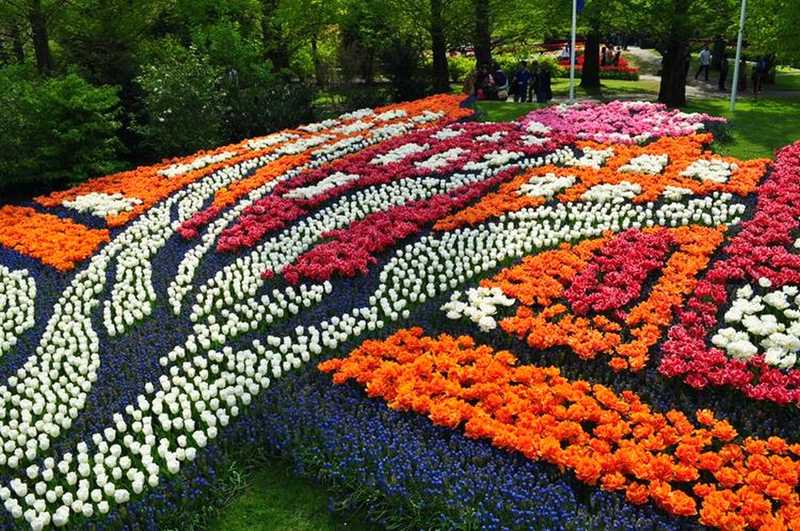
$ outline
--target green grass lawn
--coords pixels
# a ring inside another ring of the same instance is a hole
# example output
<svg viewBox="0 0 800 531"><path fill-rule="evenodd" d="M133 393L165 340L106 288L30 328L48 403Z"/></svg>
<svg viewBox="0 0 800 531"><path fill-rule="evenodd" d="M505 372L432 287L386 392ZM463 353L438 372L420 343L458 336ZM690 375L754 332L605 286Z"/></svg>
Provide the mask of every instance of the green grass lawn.
<svg viewBox="0 0 800 531"><path fill-rule="evenodd" d="M775 149L784 146L800 139L800 99L787 100L779 99L739 100L734 114L729 113L728 100L699 100L692 103L684 109L691 112L704 112L728 118L731 138L728 142L716 142L714 148L718 153L744 159L764 157L772 158Z"/></svg>
<svg viewBox="0 0 800 531"><path fill-rule="evenodd" d="M800 91L800 70L786 67L779 67L776 76L776 84L773 88L777 90L792 91Z"/></svg>
<svg viewBox="0 0 800 531"><path fill-rule="evenodd" d="M370 528L358 519L348 519L341 515L332 513L328 509L328 494L324 487L294 476L290 468L284 463L276 462L272 464L267 464L251 475L228 504L209 525L207 529L219 531L264 531L281 530L304 531L365 530Z"/></svg>

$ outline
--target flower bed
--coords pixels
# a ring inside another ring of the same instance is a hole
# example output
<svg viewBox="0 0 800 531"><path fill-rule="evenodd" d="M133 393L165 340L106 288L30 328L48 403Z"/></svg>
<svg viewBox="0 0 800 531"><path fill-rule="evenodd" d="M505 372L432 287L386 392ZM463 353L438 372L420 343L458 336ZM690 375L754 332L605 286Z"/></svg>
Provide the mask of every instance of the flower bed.
<svg viewBox="0 0 800 531"><path fill-rule="evenodd" d="M99 180L0 211L0 489L2 527L155 528L174 525L174 514L211 503L216 474L232 456L261 449L283 453L303 473L330 485L343 508L362 508L379 524L398 527L487 528L789 528L799 526L796 353L800 348L796 241L800 143L782 150L775 161L741 161L713 154L705 125L719 120L638 102L549 107L509 124L472 123L457 97L443 96L361 112Z"/></svg>
<svg viewBox="0 0 800 531"><path fill-rule="evenodd" d="M600 79L607 79L632 80L634 81L639 79L639 68L632 66L628 60L624 57L619 57L618 64L606 65L600 65ZM584 54L579 54L576 58L576 72L578 76L582 72L584 61ZM570 59L559 59L559 64L562 68L562 72L566 72L567 77L569 75Z"/></svg>

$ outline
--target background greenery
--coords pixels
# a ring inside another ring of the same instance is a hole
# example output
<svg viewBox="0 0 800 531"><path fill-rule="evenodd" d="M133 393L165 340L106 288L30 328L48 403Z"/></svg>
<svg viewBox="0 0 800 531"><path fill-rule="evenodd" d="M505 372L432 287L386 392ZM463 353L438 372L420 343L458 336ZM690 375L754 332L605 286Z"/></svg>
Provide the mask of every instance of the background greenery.
<svg viewBox="0 0 800 531"><path fill-rule="evenodd" d="M17 191L26 185L34 191L234 141L353 109L450 90L450 82L461 82L480 64L496 61L511 75L520 59L539 59L557 76L563 73L554 62L539 56L542 41L567 38L570 1L521 0L513 2L491 0L136 0L1 0L0 13L0 190ZM732 43L736 32L738 0L587 0L578 28L587 41L587 55L602 41L642 42L663 52L668 72L675 68L670 42L694 49L717 36ZM762 0L751 7L746 43L749 55L776 52L780 63L792 64L800 61L800 44L793 37L800 20L800 2ZM655 88L659 99L668 103L684 104L683 82L666 82ZM584 69L581 83L588 95L612 86L590 69ZM779 89L800 89L800 75L779 76ZM555 80L555 95L561 93L563 81Z"/></svg>

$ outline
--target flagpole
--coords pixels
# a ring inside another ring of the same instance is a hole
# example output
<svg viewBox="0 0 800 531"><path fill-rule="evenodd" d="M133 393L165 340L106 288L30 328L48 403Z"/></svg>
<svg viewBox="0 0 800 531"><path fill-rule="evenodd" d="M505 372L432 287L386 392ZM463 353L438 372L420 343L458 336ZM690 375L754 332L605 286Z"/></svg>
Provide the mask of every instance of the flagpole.
<svg viewBox="0 0 800 531"><path fill-rule="evenodd" d="M570 50L571 54L570 61L570 75L569 98L570 103L575 102L575 88L574 84L575 82L576 44L577 9L577 0L573 0L572 5L572 15L571 38L571 45Z"/></svg>
<svg viewBox="0 0 800 531"><path fill-rule="evenodd" d="M746 14L746 4L747 0L742 0L738 34L735 64L733 80L730 99L730 111L735 112L736 101L738 89L738 84L740 72L740 65L743 37L743 32Z"/></svg>

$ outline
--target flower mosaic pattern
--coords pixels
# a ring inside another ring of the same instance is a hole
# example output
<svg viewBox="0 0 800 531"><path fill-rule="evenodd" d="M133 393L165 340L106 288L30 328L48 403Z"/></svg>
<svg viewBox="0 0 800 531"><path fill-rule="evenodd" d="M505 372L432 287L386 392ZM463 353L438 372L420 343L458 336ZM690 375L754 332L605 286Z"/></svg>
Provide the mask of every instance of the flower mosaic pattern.
<svg viewBox="0 0 800 531"><path fill-rule="evenodd" d="M734 160L710 152L709 116L684 114L641 102L550 107L508 124L475 123L457 96L437 97L353 113L92 181L0 210L0 520L2 527L154 528L178 506L207 495L227 448L252 445L280 451L315 474L325 469L336 486L368 484L376 499L395 500L396 511L418 511L441 527L635 528L645 522L668 530L703 525L724 528L789 528L800 525L798 442L791 431L792 409L800 400L796 354L800 347L796 196L800 144L781 150L775 162ZM738 388L740 401L732 405L714 386ZM759 407L764 399L785 406L778 410ZM575 494L589 491L590 504Z"/></svg>

